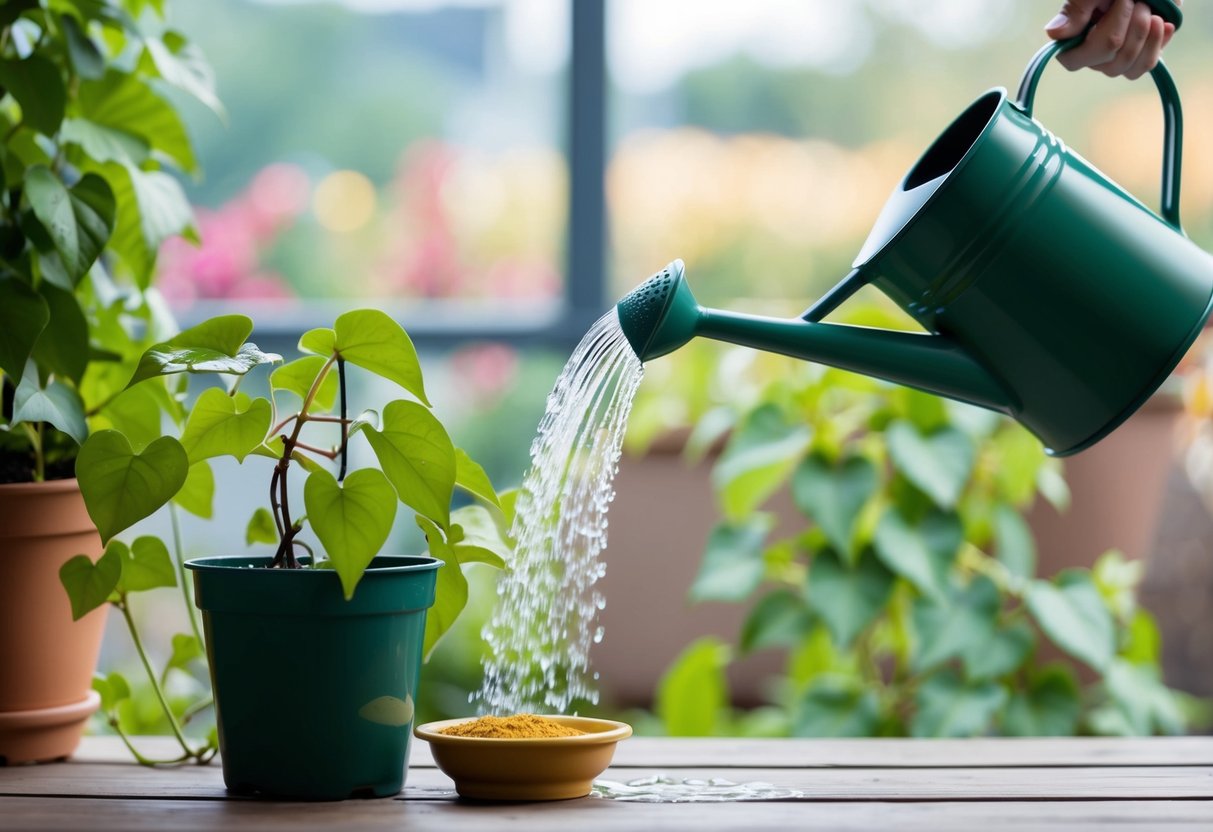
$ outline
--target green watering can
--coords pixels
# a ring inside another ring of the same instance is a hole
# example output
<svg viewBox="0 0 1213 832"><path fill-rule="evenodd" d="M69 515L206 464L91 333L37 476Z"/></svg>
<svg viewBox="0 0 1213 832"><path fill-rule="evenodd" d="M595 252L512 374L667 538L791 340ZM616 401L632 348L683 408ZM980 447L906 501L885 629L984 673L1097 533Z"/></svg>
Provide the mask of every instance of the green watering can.
<svg viewBox="0 0 1213 832"><path fill-rule="evenodd" d="M1174 80L1161 62L1151 73L1162 99L1165 125L1161 218L1070 149L1032 117L1036 87L1049 60L1081 39L1045 45L1027 68L1015 101L1000 87L980 96L936 140L909 171L880 214L849 275L799 318L775 319L702 308L693 297L677 260L618 302L619 319L627 339L642 362L661 356L700 336L776 352L877 377L1008 414L1037 435L1054 456L1072 455L1098 442L1132 414L1166 379L1202 329L1213 302L1213 258L1185 237L1178 214L1183 119ZM821 320L865 284L876 285L922 325L928 334L889 331L825 323ZM1178 27L1183 15L1171 0L1148 0L1159 14Z"/></svg>

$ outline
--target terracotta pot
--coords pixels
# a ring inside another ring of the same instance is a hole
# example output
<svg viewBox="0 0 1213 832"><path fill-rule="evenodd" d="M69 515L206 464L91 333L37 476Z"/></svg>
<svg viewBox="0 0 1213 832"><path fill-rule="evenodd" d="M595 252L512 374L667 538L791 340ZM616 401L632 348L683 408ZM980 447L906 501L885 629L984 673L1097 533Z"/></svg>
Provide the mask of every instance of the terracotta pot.
<svg viewBox="0 0 1213 832"><path fill-rule="evenodd" d="M1158 393L1117 430L1089 450L1064 460L1065 476L1072 495L1071 506L1061 514L1044 500L1038 500L1026 517L1036 537L1038 552L1037 574L1047 578L1066 568L1092 565L1107 549L1120 549L1129 559L1145 559L1149 556L1161 512L1168 475L1175 469L1174 434L1183 405L1178 396Z"/></svg>
<svg viewBox="0 0 1213 832"><path fill-rule="evenodd" d="M96 709L100 700L90 688L106 616L105 606L74 623L70 603L58 577L61 565L79 553L96 560L102 552L100 539L87 513L76 479L36 483L0 484L0 760L12 763L55 760L72 754L78 743L86 720Z"/></svg>

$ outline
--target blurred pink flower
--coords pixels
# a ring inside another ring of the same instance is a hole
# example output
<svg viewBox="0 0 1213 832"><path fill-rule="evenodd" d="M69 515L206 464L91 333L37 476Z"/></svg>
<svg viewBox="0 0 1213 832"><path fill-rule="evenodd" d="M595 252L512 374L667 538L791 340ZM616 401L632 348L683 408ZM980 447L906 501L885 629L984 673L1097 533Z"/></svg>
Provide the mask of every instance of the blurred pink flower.
<svg viewBox="0 0 1213 832"><path fill-rule="evenodd" d="M459 380L475 408L487 408L495 404L514 382L518 365L517 353L513 348L502 344L474 344L456 351L450 358L450 369L452 377Z"/></svg>
<svg viewBox="0 0 1213 832"><path fill-rule="evenodd" d="M534 258L500 256L486 268L471 264L461 248L468 242L461 240L451 211L449 190L453 180L467 162L460 149L437 141L422 141L411 146L403 153L391 191L394 207L385 220L389 242L375 270L378 291L386 295L428 298L521 298L554 297L560 293L561 279L551 262Z"/></svg>
<svg viewBox="0 0 1213 832"><path fill-rule="evenodd" d="M294 165L276 164L259 171L245 191L216 210L196 208L196 225L202 242L196 246L179 237L168 240L161 249L158 262L158 286L171 303L180 307L198 299L245 298L285 298L293 294L283 277L261 268L260 257L306 208L310 185L306 173Z"/></svg>

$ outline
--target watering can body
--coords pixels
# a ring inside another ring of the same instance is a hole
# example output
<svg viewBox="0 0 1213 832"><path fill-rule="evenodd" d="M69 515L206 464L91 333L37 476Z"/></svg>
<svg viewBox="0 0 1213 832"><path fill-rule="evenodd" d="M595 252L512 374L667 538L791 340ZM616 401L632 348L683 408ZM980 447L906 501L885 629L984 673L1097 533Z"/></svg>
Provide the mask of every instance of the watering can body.
<svg viewBox="0 0 1213 832"><path fill-rule="evenodd" d="M982 95L940 135L896 188L854 264L854 272L797 320L770 319L699 307L675 263L619 303L621 326L643 361L676 348L694 336L712 337L842 367L1007 413L1034 432L1055 456L1073 454L1095 443L1132 414L1165 380L1204 326L1213 298L1213 258L1184 236L1177 216L1182 124L1175 85L1162 65L1152 73L1163 100L1166 129L1161 217L1100 172L1031 117L1035 90L1046 63L1067 44L1050 44L1036 56L1014 101L1000 88ZM888 332L821 322L825 316L867 283L878 287L916 320L926 333Z"/></svg>

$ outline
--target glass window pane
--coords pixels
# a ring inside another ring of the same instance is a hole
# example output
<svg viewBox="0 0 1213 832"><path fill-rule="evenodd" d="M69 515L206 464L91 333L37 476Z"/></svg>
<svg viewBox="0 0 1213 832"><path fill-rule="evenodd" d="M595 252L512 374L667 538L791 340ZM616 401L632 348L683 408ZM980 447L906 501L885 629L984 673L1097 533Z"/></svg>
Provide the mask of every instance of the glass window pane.
<svg viewBox="0 0 1213 832"><path fill-rule="evenodd" d="M270 307L257 314L259 326L273 326L273 314L326 317L317 307L371 300L406 317L424 308L427 323L475 320L476 306L516 303L527 309L557 299L562 291L568 172L563 151L564 77L568 54L567 0L327 0L215 0L173 5L174 23L190 33L212 62L228 117L226 126L199 108L189 122L207 178L188 187L197 209L201 246L174 240L161 255L159 285L177 308L199 315L230 307L233 299Z"/></svg>

